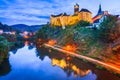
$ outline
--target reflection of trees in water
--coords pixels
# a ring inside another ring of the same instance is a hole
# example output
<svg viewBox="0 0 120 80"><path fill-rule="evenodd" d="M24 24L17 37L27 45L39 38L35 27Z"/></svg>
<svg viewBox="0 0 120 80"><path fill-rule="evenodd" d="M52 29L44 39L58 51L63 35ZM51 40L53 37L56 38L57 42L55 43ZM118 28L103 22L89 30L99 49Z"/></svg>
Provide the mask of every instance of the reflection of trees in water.
<svg viewBox="0 0 120 80"><path fill-rule="evenodd" d="M81 61L71 57L68 55L63 54L58 52L58 51L49 50L45 48L42 47L38 49L37 47L37 57L38 55L40 59L43 60L44 60L45 56L48 56L51 60L52 64L51 62L52 66L58 66L62 69L63 69L65 73L66 73L68 77L71 76L72 73L74 73L74 76L81 76L82 77L88 75L90 72L89 68L87 68L80 65L84 65L82 64L78 65L80 62L81 64Z"/></svg>
<svg viewBox="0 0 120 80"><path fill-rule="evenodd" d="M14 52L12 53L15 54L16 53L18 49L23 47L24 45L24 41L18 41L20 42L15 42L14 44L10 49L10 51Z"/></svg>
<svg viewBox="0 0 120 80"><path fill-rule="evenodd" d="M34 48L35 47L30 45L28 48L30 50Z"/></svg>
<svg viewBox="0 0 120 80"><path fill-rule="evenodd" d="M20 41L18 42L17 42L12 46L10 50L13 52L14 55L17 51L19 49L25 46L26 44L25 45L26 41ZM27 45L29 50L33 49L35 45L34 44L34 43L27 41Z"/></svg>
<svg viewBox="0 0 120 80"><path fill-rule="evenodd" d="M14 54L16 54L16 53L18 49L17 49L10 51Z"/></svg>
<svg viewBox="0 0 120 80"><path fill-rule="evenodd" d="M6 75L7 74L11 71L11 67L8 59L4 59L4 60L0 65L0 76Z"/></svg>
<svg viewBox="0 0 120 80"><path fill-rule="evenodd" d="M35 44L34 43L29 41L25 41L24 44L26 47L27 45L29 50L30 50L34 48Z"/></svg>
<svg viewBox="0 0 120 80"><path fill-rule="evenodd" d="M39 48L37 46L36 54L37 58L39 56L40 59L43 60L44 60L45 56L50 55L48 54L49 52L47 51L49 50L43 47Z"/></svg>
<svg viewBox="0 0 120 80"><path fill-rule="evenodd" d="M4 53L5 52L0 52L0 65L2 61L3 63L4 59L4 58L8 58L9 57L8 52Z"/></svg>

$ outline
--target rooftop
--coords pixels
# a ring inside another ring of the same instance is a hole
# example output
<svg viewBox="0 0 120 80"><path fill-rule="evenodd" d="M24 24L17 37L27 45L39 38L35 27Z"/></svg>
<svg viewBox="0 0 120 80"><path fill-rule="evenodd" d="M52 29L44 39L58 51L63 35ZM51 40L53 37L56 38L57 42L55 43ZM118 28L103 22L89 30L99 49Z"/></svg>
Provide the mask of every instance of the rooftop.
<svg viewBox="0 0 120 80"><path fill-rule="evenodd" d="M65 13L60 13L62 14L54 15L50 15L53 17L65 16L70 16Z"/></svg>
<svg viewBox="0 0 120 80"><path fill-rule="evenodd" d="M79 11L82 12L87 12L92 13L87 9L83 8Z"/></svg>

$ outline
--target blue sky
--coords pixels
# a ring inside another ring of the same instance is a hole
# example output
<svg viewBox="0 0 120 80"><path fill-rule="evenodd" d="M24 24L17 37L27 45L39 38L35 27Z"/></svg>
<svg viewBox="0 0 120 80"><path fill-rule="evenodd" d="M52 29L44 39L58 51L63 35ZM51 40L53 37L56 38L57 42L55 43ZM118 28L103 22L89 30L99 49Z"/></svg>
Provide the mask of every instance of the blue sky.
<svg viewBox="0 0 120 80"><path fill-rule="evenodd" d="M89 10L93 13L93 16L97 13L100 2L102 6L102 10L107 10L110 12L108 13L115 14L120 14L120 0L0 0L0 22L4 23L5 24L11 25L16 24L22 24L33 25L44 24L48 22L49 22L49 16L52 14L59 14L65 12L69 14L73 14L73 12L74 4L78 3L80 7L80 9L83 8L85 8Z"/></svg>

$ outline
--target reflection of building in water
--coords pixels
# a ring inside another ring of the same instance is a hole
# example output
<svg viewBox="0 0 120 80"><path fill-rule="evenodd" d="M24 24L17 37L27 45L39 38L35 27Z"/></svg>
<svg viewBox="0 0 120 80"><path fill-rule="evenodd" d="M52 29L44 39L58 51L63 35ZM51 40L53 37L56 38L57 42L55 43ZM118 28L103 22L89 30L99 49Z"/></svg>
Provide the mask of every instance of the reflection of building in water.
<svg viewBox="0 0 120 80"><path fill-rule="evenodd" d="M54 66L58 66L62 68L63 69L69 68L70 69L73 71L74 71L74 76L78 76L79 75L83 77L84 76L88 75L90 72L90 70L83 70L79 68L75 65L71 63L67 63L64 59L59 60L54 58L52 60L52 65Z"/></svg>
<svg viewBox="0 0 120 80"><path fill-rule="evenodd" d="M82 64L78 65L79 64L75 63L79 61L75 61L77 60L73 58L68 56L69 55L62 54L58 52L54 51L51 52L53 53L49 53L49 50L43 47L41 48L39 48L41 49L37 51L41 54L36 54L41 57L39 58L42 60L44 60L44 57L47 56L51 59L51 64L54 66L58 66L64 70L68 77L69 76L73 73L74 73L74 76L79 76L84 77L82 76L87 76L90 72L89 68L83 67Z"/></svg>
<svg viewBox="0 0 120 80"><path fill-rule="evenodd" d="M67 62L66 64L65 60L61 59L63 60L54 59L53 57L52 61L52 65L55 66L56 65L64 69L65 68L67 67Z"/></svg>

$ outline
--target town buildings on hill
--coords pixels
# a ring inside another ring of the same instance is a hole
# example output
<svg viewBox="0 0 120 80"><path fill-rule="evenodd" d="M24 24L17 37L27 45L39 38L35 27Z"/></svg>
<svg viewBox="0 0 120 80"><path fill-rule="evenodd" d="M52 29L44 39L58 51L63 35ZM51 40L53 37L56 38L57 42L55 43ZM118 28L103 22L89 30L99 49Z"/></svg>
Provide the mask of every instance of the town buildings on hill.
<svg viewBox="0 0 120 80"><path fill-rule="evenodd" d="M100 23L103 22L103 21L106 17L110 15L113 16L117 17L119 21L119 15L113 15L108 13L108 11L103 11L101 7L101 5L100 3L98 11L96 15L96 17L95 15L92 19L94 28L95 27L99 27Z"/></svg>
<svg viewBox="0 0 120 80"><path fill-rule="evenodd" d="M51 26L63 26L61 27L65 28L65 26L73 25L81 21L81 20L89 22L92 24L93 24L94 27L98 27L99 25L104 19L107 15L112 15L107 12L109 11L102 11L101 5L100 3L99 8L97 14L93 17L92 18L92 14L89 10L82 8L79 12L79 5L77 4L75 5L74 6L74 14L72 15L67 15L66 13L62 13L58 15L51 15L50 18L50 22ZM119 16L117 15L113 15L117 17Z"/></svg>

